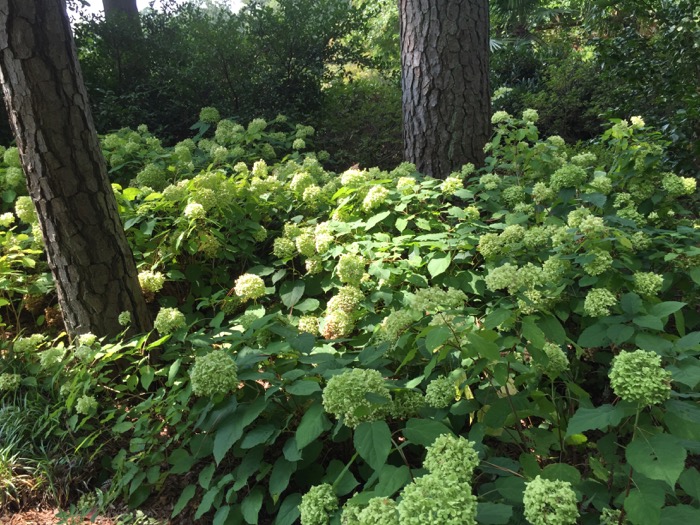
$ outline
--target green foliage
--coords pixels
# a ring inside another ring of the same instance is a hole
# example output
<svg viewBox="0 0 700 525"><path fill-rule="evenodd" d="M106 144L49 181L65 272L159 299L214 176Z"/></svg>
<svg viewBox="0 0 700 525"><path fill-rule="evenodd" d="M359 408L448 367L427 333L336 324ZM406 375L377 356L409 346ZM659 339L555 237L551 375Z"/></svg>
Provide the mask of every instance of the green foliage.
<svg viewBox="0 0 700 525"><path fill-rule="evenodd" d="M122 499L136 508L167 486L181 489L171 513L193 521L293 524L298 518L315 523L373 519L383 513L401 523L515 523L551 512L561 522L597 523L620 511L633 525L694 515L699 502L697 470L685 460L698 451L700 416L696 403L700 381L700 319L694 309L700 281L700 234L686 205L696 182L667 171L661 137L638 117L614 123L599 139L595 152L569 149L562 137L539 138L537 111L527 110L520 119L498 111L485 169L466 166L443 181L422 177L411 164L401 164L391 171L350 169L338 174L326 171L316 155L294 148L294 141L310 137L309 128L288 126L285 132L271 131L259 120L244 128L226 119L207 129L203 118L194 140L166 149L145 130L124 130L103 139L109 160L133 143L131 157L116 172L115 194L139 266L144 295L156 311L170 312L163 330L128 340L98 341L89 335L71 343L27 337L1 343L0 374L19 375L20 384L0 392L0 400L9 407L26 398L51 406L51 443L72 443L91 479L112 479L103 501ZM624 357L643 349L644 382ZM158 165L162 188L147 187L146 165ZM567 505L556 513L547 497L560 492ZM253 158L273 146L275 158ZM651 393L636 395L651 380Z"/></svg>

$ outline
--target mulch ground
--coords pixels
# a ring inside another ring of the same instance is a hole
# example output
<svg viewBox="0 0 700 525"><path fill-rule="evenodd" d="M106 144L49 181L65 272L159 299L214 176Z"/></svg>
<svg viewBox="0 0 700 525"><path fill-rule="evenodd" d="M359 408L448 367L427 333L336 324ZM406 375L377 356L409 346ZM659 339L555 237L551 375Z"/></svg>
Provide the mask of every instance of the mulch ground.
<svg viewBox="0 0 700 525"><path fill-rule="evenodd" d="M0 514L0 525L56 525L63 522L57 517L58 509L46 509L44 510L30 510L21 512L7 513ZM75 520L71 525L95 524L98 525L115 525L116 523L112 518L102 517L96 517L93 522L89 520L79 521Z"/></svg>

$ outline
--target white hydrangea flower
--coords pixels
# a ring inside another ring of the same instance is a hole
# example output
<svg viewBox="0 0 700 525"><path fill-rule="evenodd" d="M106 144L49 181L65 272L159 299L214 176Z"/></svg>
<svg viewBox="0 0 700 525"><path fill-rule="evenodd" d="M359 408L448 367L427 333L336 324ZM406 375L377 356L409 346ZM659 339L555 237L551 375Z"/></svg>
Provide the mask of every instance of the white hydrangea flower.
<svg viewBox="0 0 700 525"><path fill-rule="evenodd" d="M245 301L262 297L265 293L265 285L262 278L253 274L242 274L235 282L234 291L238 297Z"/></svg>

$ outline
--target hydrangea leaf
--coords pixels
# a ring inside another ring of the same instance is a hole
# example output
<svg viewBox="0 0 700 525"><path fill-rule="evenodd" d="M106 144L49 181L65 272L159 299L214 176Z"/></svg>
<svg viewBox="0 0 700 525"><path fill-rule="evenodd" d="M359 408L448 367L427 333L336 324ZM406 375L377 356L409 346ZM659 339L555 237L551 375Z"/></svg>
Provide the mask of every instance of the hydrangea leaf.
<svg viewBox="0 0 700 525"><path fill-rule="evenodd" d="M228 518L231 508L229 505L224 505L218 509L213 518L212 525L224 525Z"/></svg>
<svg viewBox="0 0 700 525"><path fill-rule="evenodd" d="M660 510L664 503L664 493L657 493L643 492L637 489L633 489L624 501L624 508L627 514L627 517L633 525L658 525L660 521Z"/></svg>
<svg viewBox="0 0 700 525"><path fill-rule="evenodd" d="M300 514L298 507L301 500L301 494L295 493L286 497L283 501L276 515L273 525L293 525L298 519Z"/></svg>
<svg viewBox="0 0 700 525"><path fill-rule="evenodd" d="M256 486L242 502L241 505L241 511L245 521L249 524L254 525L258 523L258 517L263 501L263 492L261 486Z"/></svg>
<svg viewBox="0 0 700 525"><path fill-rule="evenodd" d="M171 514L171 518L176 517L186 506L189 502L195 495L196 487L194 484L190 484L183 490L180 496L174 506Z"/></svg>
<svg viewBox="0 0 700 525"><path fill-rule="evenodd" d="M385 211L375 215L368 219L365 226L365 230L368 231L378 224L390 215L391 211Z"/></svg>
<svg viewBox="0 0 700 525"><path fill-rule="evenodd" d="M405 465L398 467L389 464L385 464L379 474L379 480L373 491L376 496L391 497L404 486L411 482L411 476L409 468Z"/></svg>
<svg viewBox="0 0 700 525"><path fill-rule="evenodd" d="M315 440L322 432L330 427L330 423L328 419L325 415L323 407L321 403L315 403L305 412L295 434L296 440L296 445L300 451Z"/></svg>
<svg viewBox="0 0 700 525"><path fill-rule="evenodd" d="M408 420L407 424L403 431L404 437L412 443L418 445L427 446L431 445L438 436L447 433L451 433L450 429L442 423L433 420L412 418Z"/></svg>
<svg viewBox="0 0 700 525"><path fill-rule="evenodd" d="M606 404L599 407L593 408L579 408L569 421L566 434L566 437L582 433L589 430L603 430L611 426L616 426L625 416L629 415L629 411L619 404L615 406L610 404Z"/></svg>
<svg viewBox="0 0 700 525"><path fill-rule="evenodd" d="M442 274L447 270L450 265L452 261L450 254L445 254L435 255L429 262L427 266L428 271L433 279L434 278Z"/></svg>
<svg viewBox="0 0 700 525"><path fill-rule="evenodd" d="M508 524L512 515L512 506L500 503L480 502L477 506L477 515L476 520L479 524L486 525L504 525Z"/></svg>
<svg viewBox="0 0 700 525"><path fill-rule="evenodd" d="M683 472L679 479L679 484L686 493L689 496L697 502L700 502L700 473L695 467L689 468Z"/></svg>
<svg viewBox="0 0 700 525"><path fill-rule="evenodd" d="M674 487L684 468L687 451L681 446L676 438L668 434L656 434L647 439L639 437L632 441L626 448L626 457L628 462L636 471L653 480L665 481L670 487Z"/></svg>
<svg viewBox="0 0 700 525"><path fill-rule="evenodd" d="M670 315L678 311L685 306L687 303L675 301L668 301L659 303L652 306L649 310L649 314L658 317L665 317Z"/></svg>
<svg viewBox="0 0 700 525"><path fill-rule="evenodd" d="M355 430L354 437L354 445L359 455L375 470L380 470L385 463L392 446L391 436L391 432L385 421L362 422Z"/></svg>
<svg viewBox="0 0 700 525"><path fill-rule="evenodd" d="M676 525L682 523L700 523L700 510L689 505L675 505L677 506L664 507L661 511L661 518L660 525Z"/></svg>
<svg viewBox="0 0 700 525"><path fill-rule="evenodd" d="M303 296L305 289L305 283L300 280L291 282L286 280L280 288L280 297L284 305L288 308L293 308Z"/></svg>

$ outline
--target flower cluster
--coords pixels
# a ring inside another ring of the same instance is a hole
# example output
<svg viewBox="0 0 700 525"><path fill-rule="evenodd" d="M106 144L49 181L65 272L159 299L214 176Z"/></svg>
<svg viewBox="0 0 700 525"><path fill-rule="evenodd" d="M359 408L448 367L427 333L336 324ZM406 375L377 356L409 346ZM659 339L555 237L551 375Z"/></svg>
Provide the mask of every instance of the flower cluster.
<svg viewBox="0 0 700 525"><path fill-rule="evenodd" d="M15 221L15 215L10 212L5 212L7 213L0 214L0 227L9 228Z"/></svg>
<svg viewBox="0 0 700 525"><path fill-rule="evenodd" d="M595 248L597 249L591 249L585 256L582 265L583 270L590 275L595 276L602 274L612 267L613 261L612 255L607 251Z"/></svg>
<svg viewBox="0 0 700 525"><path fill-rule="evenodd" d="M213 124L218 122L221 119L219 111L213 107L205 107L200 110L199 119L201 122Z"/></svg>
<svg viewBox="0 0 700 525"><path fill-rule="evenodd" d="M576 495L569 482L557 480L547 480L538 476L526 484L523 498L525 518L533 525L574 525L579 515Z"/></svg>
<svg viewBox="0 0 700 525"><path fill-rule="evenodd" d="M652 351L637 350L633 352L623 351L613 359L612 365L609 375L611 385L615 394L625 401L642 405L652 405L662 403L670 397L671 390L670 383L672 374L662 368L660 356Z"/></svg>
<svg viewBox="0 0 700 525"><path fill-rule="evenodd" d="M657 295L660 291L663 285L664 280L663 276L652 272L635 272L633 276L634 282L634 288L636 292L642 295L653 296Z"/></svg>
<svg viewBox="0 0 700 525"><path fill-rule="evenodd" d="M439 409L448 407L454 402L456 393L454 381L445 376L440 376L433 380L427 385L426 390L425 400L428 405Z"/></svg>
<svg viewBox="0 0 700 525"><path fill-rule="evenodd" d="M329 513L338 508L338 500L330 484L326 483L311 487L307 493L303 495L299 506L301 525L327 525L329 522Z"/></svg>
<svg viewBox="0 0 700 525"><path fill-rule="evenodd" d="M355 368L334 376L330 379L323 391L323 404L325 411L332 414L337 418L343 418L345 424L350 428L354 428L362 422L379 420L384 418L390 409L390 394L381 373L375 370ZM387 404L374 404L366 399L367 392L387 399Z"/></svg>
<svg viewBox="0 0 700 525"><path fill-rule="evenodd" d="M380 206L385 202L387 197L389 194L389 190L383 186L377 185L373 185L369 190L362 203L362 209L367 212L371 211Z"/></svg>
<svg viewBox="0 0 700 525"><path fill-rule="evenodd" d="M401 500L397 507L399 515L399 524L404 525L476 525L477 500L471 491L470 483L456 481L452 479L444 479L434 473L416 479L404 488L401 494Z"/></svg>
<svg viewBox="0 0 700 525"><path fill-rule="evenodd" d="M428 449L423 465L430 473L444 479L452 478L461 483L469 483L475 469L479 463L478 454L474 448L474 443L462 437L456 437L450 434L441 434Z"/></svg>
<svg viewBox="0 0 700 525"><path fill-rule="evenodd" d="M299 318L298 327L299 332L306 332L316 336L319 332L319 318L312 316L303 316Z"/></svg>
<svg viewBox="0 0 700 525"><path fill-rule="evenodd" d="M551 343L545 343L542 350L547 360L546 365L540 363L536 363L536 368L541 372L553 379L557 377L569 368L569 361L567 356L558 344Z"/></svg>
<svg viewBox="0 0 700 525"><path fill-rule="evenodd" d="M593 288L588 293L585 299L583 308L585 314L591 317L602 317L610 314L610 307L614 306L618 303L616 296L608 290L604 288Z"/></svg>
<svg viewBox="0 0 700 525"><path fill-rule="evenodd" d="M357 287L359 287L363 278L365 269L365 261L363 257L358 255L346 253L341 256L336 266L336 273L341 282Z"/></svg>
<svg viewBox="0 0 700 525"><path fill-rule="evenodd" d="M126 326L130 325L132 320L130 311L124 311L119 314L118 319L118 323L122 326Z"/></svg>
<svg viewBox="0 0 700 525"><path fill-rule="evenodd" d="M343 186L354 187L361 185L365 181L367 177L367 173L366 172L351 168L342 173L340 177L340 181Z"/></svg>
<svg viewBox="0 0 700 525"><path fill-rule="evenodd" d="M461 178L456 176L449 176L442 182L440 186L441 192L445 195L453 195L457 191L463 188L463 182Z"/></svg>
<svg viewBox="0 0 700 525"><path fill-rule="evenodd" d="M371 498L366 507L359 512L358 517L358 525L399 525L399 521L396 503L392 499L381 497Z"/></svg>
<svg viewBox="0 0 700 525"><path fill-rule="evenodd" d="M553 173L550 179L550 186L556 191L565 188L579 188L587 180L588 176L585 170L580 166L573 164L566 164Z"/></svg>
<svg viewBox="0 0 700 525"><path fill-rule="evenodd" d="M20 337L14 341L13 346L14 351L19 354L24 353L28 353L33 352L37 350L38 346L46 340L46 336L44 334L36 333L26 337Z"/></svg>
<svg viewBox="0 0 700 525"><path fill-rule="evenodd" d="M4 373L0 375L0 391L14 391L18 389L21 383L22 377L18 374Z"/></svg>
<svg viewBox="0 0 700 525"><path fill-rule="evenodd" d="M185 315L176 308L165 308L161 308L158 313L154 322L154 328L162 335L168 334L185 327L186 325Z"/></svg>
<svg viewBox="0 0 700 525"><path fill-rule="evenodd" d="M165 281L165 276L160 272L149 270L145 270L138 273L138 279L142 290L147 293L157 293L163 288Z"/></svg>
<svg viewBox="0 0 700 525"><path fill-rule="evenodd" d="M191 202L186 205L183 212L183 216L187 219L190 220L202 219L206 217L206 211L203 205L197 202Z"/></svg>
<svg viewBox="0 0 700 525"><path fill-rule="evenodd" d="M417 185L417 180L411 177L405 176L399 178L396 183L396 187L397 191L403 195L409 195L414 192Z"/></svg>
<svg viewBox="0 0 700 525"><path fill-rule="evenodd" d="M30 225L35 224L38 220L35 206L30 197L26 196L19 196L15 202L15 215L23 222Z"/></svg>
<svg viewBox="0 0 700 525"><path fill-rule="evenodd" d="M222 350L215 350L205 355L196 357L195 362L190 371L190 376L193 393L197 396L213 396L219 394L226 394L236 390L239 382L237 376L237 365L229 355Z"/></svg>
<svg viewBox="0 0 700 525"><path fill-rule="evenodd" d="M667 191L670 196L675 197L686 195L691 195L695 192L697 183L696 179L691 177L681 177L671 173L664 174L662 181L662 187Z"/></svg>
<svg viewBox="0 0 700 525"><path fill-rule="evenodd" d="M136 176L135 180L137 187L149 187L156 191L162 191L168 184L165 170L161 167L155 164L147 164Z"/></svg>
<svg viewBox="0 0 700 525"><path fill-rule="evenodd" d="M97 401L94 396L83 395L77 399L75 409L78 414L86 415L90 415L95 413L98 409L99 405Z"/></svg>
<svg viewBox="0 0 700 525"><path fill-rule="evenodd" d="M390 410L391 417L398 419L403 419L414 416L425 406L425 398L422 392L414 390L400 390L395 392L392 404Z"/></svg>
<svg viewBox="0 0 700 525"><path fill-rule="evenodd" d="M251 299L256 299L265 295L265 285L262 278L253 274L243 274L235 281L234 290L235 294L243 301L247 301Z"/></svg>
<svg viewBox="0 0 700 525"><path fill-rule="evenodd" d="M409 310L400 309L392 312L382 320L378 334L378 336L381 340L394 342L398 340L399 336L410 326L414 323L414 318L413 313Z"/></svg>
<svg viewBox="0 0 700 525"><path fill-rule="evenodd" d="M353 313L364 299L364 295L359 288L347 285L340 288L337 294L331 298L328 302L327 308L330 310L340 310L349 313Z"/></svg>
<svg viewBox="0 0 700 525"><path fill-rule="evenodd" d="M464 307L464 304L467 300L466 294L460 290L451 287L445 290L433 285L433 287L420 289L415 294L411 302L412 309L425 314L426 312L431 314L444 311L458 310Z"/></svg>
<svg viewBox="0 0 700 525"><path fill-rule="evenodd" d="M52 347L44 351L39 354L40 364L43 369L51 368L61 362L65 354L65 348L59 347Z"/></svg>

